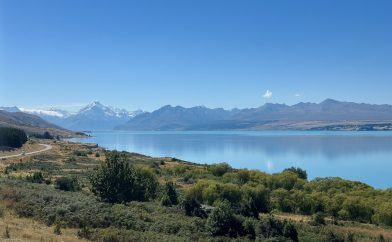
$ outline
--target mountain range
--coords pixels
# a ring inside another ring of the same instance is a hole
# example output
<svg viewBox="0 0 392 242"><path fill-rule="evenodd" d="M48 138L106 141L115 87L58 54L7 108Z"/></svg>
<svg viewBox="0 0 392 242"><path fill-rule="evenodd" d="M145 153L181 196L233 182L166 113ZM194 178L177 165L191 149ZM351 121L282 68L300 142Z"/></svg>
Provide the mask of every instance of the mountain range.
<svg viewBox="0 0 392 242"><path fill-rule="evenodd" d="M21 112L36 115L47 121L67 129L78 131L111 130L117 126L125 123L143 111L138 110L136 111L128 111L124 109L115 108L101 104L98 100L93 102L80 109L78 112L73 114L64 110L55 108L45 109L32 109L13 107L0 107L0 110L15 112Z"/></svg>
<svg viewBox="0 0 392 242"><path fill-rule="evenodd" d="M267 103L257 108L234 109L228 110L221 108L209 108L201 106L187 108L180 106L174 106L166 105L152 112L130 111L106 106L97 101L92 102L74 114L58 109L41 110L12 107L0 107L0 109L12 112L21 111L39 116L49 122L70 130L110 130L114 129L121 130L392 130L392 105L375 105L371 104L337 101L330 98L320 103L300 103L292 105Z"/></svg>
<svg viewBox="0 0 392 242"><path fill-rule="evenodd" d="M211 109L204 107L185 108L180 106L165 106L151 113L146 112L133 118L123 125L115 127L116 129L125 130L295 130L357 130L392 129L392 105L374 105L361 103L343 102L327 99L319 104L313 103L299 103L291 106L283 104L276 104L268 103L258 108L223 110L225 109Z"/></svg>

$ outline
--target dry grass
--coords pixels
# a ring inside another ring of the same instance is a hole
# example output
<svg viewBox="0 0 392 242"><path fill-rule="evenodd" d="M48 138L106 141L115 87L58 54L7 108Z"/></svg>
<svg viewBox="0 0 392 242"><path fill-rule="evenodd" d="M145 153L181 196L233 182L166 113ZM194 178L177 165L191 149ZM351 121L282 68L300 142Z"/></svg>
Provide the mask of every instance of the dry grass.
<svg viewBox="0 0 392 242"><path fill-rule="evenodd" d="M31 219L24 218L20 218L6 211L4 215L0 219L0 241L7 241L11 242L22 241L52 242L77 242L88 241L77 237L77 229L61 229L61 235L54 234L54 228L45 225L35 221ZM10 238L5 238L5 232L6 226L8 226Z"/></svg>

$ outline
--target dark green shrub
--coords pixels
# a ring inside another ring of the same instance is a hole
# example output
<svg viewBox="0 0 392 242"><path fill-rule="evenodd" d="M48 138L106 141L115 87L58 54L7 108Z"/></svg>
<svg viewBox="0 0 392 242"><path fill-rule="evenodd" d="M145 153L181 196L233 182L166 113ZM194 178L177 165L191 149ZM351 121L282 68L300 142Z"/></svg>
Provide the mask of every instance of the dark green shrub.
<svg viewBox="0 0 392 242"><path fill-rule="evenodd" d="M227 201L223 201L219 203L208 217L206 224L208 231L214 236L229 236L234 237L238 235L238 233L243 231L242 225L237 219L234 215L234 212L229 202Z"/></svg>
<svg viewBox="0 0 392 242"><path fill-rule="evenodd" d="M177 192L175 186L173 182L169 181L170 182L166 182L163 189L163 197L166 197L166 199L169 199L170 203L171 204L167 206L169 206L178 204L178 197Z"/></svg>
<svg viewBox="0 0 392 242"><path fill-rule="evenodd" d="M282 171L285 172L287 171L297 174L299 178L304 179L306 180L307 178L307 172L304 170L300 168L296 167L289 167L291 168L287 168Z"/></svg>
<svg viewBox="0 0 392 242"><path fill-rule="evenodd" d="M62 190L65 191L80 191L81 189L81 188L78 181L76 177L72 176L73 177L61 177L56 179L55 184L56 189Z"/></svg>
<svg viewBox="0 0 392 242"><path fill-rule="evenodd" d="M283 236L292 240L296 242L298 242L298 233L296 227L291 222L287 222L284 224L283 231Z"/></svg>
<svg viewBox="0 0 392 242"><path fill-rule="evenodd" d="M23 144L27 142L27 137L26 133L22 130L13 128L4 127L0 127L0 148L3 147L7 147L18 148L22 147Z"/></svg>
<svg viewBox="0 0 392 242"><path fill-rule="evenodd" d="M55 137L50 134L50 133L46 131L42 134L37 133L35 134L31 134L30 137L32 137L40 139L54 139Z"/></svg>
<svg viewBox="0 0 392 242"><path fill-rule="evenodd" d="M192 216L203 217L201 218L207 217L207 215L205 211L201 208L201 204L195 199L189 196L187 196L183 202L182 201L180 208L181 206L184 210L186 215L188 216Z"/></svg>
<svg viewBox="0 0 392 242"><path fill-rule="evenodd" d="M33 174L26 177L26 180L33 183L43 183L45 180L43 176L42 172L34 172Z"/></svg>
<svg viewBox="0 0 392 242"><path fill-rule="evenodd" d="M125 155L118 152L112 152L107 154L107 158L94 173L90 176L90 180L92 187L92 191L103 200L111 203L124 202L135 200L143 201L155 197L158 184L156 176L151 170L145 169L135 169Z"/></svg>
<svg viewBox="0 0 392 242"><path fill-rule="evenodd" d="M317 225L324 225L325 223L325 217L324 213L320 212L315 213L312 217L312 224Z"/></svg>

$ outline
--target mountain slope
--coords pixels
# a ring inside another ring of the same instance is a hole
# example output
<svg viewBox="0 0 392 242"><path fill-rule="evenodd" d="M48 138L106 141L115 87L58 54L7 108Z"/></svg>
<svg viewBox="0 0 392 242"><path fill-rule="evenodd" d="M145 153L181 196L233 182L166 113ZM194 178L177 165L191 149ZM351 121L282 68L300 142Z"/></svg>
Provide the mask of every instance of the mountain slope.
<svg viewBox="0 0 392 242"><path fill-rule="evenodd" d="M298 129L302 130L313 129L353 130L370 129L392 129L392 105L381 105L361 104L350 102L342 102L330 99L328 99L318 104L314 103L300 103L290 106L283 104L273 104L269 103L257 108L228 110L220 109L210 109L203 107L184 108L179 106L175 107L169 106L165 106L153 112L140 115L130 120L127 124L116 127L116 129L127 130L254 130L277 129Z"/></svg>
<svg viewBox="0 0 392 242"><path fill-rule="evenodd" d="M135 116L143 111L138 111L130 112L124 109L119 109L104 105L97 101L95 101L83 108L77 113L66 118L59 124L64 127L73 130L112 130L114 127L125 123Z"/></svg>
<svg viewBox="0 0 392 242"><path fill-rule="evenodd" d="M74 133L58 126L50 123L37 116L21 112L14 112L0 111L0 127L13 127L18 128L24 130L28 133L43 133L47 131L53 135L70 136L74 135Z"/></svg>

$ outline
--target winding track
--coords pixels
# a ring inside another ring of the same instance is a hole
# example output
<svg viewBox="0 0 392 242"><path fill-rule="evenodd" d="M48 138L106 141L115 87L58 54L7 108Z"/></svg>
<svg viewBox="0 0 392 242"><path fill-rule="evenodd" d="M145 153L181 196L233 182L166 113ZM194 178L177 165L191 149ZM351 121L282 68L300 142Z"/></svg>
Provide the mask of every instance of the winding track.
<svg viewBox="0 0 392 242"><path fill-rule="evenodd" d="M46 147L42 149L37 151L27 152L23 155L26 156L31 155L47 151L53 148L52 145L44 144L38 144L40 145ZM18 154L5 156L0 156L0 159L6 158L4 159L11 158L21 156L24 154L22 153Z"/></svg>

